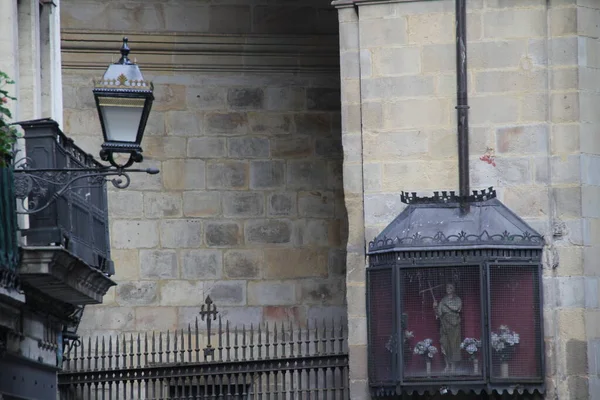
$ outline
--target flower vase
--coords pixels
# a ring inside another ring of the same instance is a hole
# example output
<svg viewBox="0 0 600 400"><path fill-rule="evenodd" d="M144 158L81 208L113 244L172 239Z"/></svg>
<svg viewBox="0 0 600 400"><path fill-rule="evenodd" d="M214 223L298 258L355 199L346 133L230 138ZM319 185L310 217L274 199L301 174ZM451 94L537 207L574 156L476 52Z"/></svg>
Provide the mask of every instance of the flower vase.
<svg viewBox="0 0 600 400"><path fill-rule="evenodd" d="M479 363L477 358L474 358L473 361L473 373L474 375L478 375L479 373Z"/></svg>
<svg viewBox="0 0 600 400"><path fill-rule="evenodd" d="M431 362L428 358L426 361L426 375L429 377L431 374Z"/></svg>
<svg viewBox="0 0 600 400"><path fill-rule="evenodd" d="M500 367L501 377L504 378L508 378L509 376L509 367L507 362L505 361L501 363Z"/></svg>

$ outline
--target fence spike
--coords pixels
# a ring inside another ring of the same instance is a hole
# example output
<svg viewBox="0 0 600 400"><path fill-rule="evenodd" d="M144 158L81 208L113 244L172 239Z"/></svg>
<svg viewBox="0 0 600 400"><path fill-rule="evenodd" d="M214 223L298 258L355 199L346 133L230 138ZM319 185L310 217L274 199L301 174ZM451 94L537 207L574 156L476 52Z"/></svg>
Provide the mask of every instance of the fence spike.
<svg viewBox="0 0 600 400"><path fill-rule="evenodd" d="M112 368L112 336L109 336L108 343L108 368Z"/></svg>
<svg viewBox="0 0 600 400"><path fill-rule="evenodd" d="M192 344L191 339L192 341L191 330L191 325L189 322L188 325L188 362L192 362Z"/></svg>
<svg viewBox="0 0 600 400"><path fill-rule="evenodd" d="M253 325L251 322L250 327L250 334L249 332L250 338L250 354L249 359L252 360L254 359L254 332Z"/></svg>
<svg viewBox="0 0 600 400"><path fill-rule="evenodd" d="M343 354L345 350L344 347L344 322L343 317L340 317L339 330L339 339L338 337L339 343L339 347L338 352L339 354Z"/></svg>
<svg viewBox="0 0 600 400"><path fill-rule="evenodd" d="M148 364L148 357L149 353L148 348L148 334L149 333L145 332L144 339L144 366L147 366Z"/></svg>
<svg viewBox="0 0 600 400"><path fill-rule="evenodd" d="M129 353L130 359L130 366L133 366L134 364L134 340L133 333L131 333L130 336L130 355Z"/></svg>
<svg viewBox="0 0 600 400"><path fill-rule="evenodd" d="M173 350L174 356L174 360L175 364L177 362L178 352L178 340L177 329L175 329L174 332L174 346Z"/></svg>
<svg viewBox="0 0 600 400"><path fill-rule="evenodd" d="M265 346L265 358L268 359L270 358L270 335L269 324L267 320L265 323L265 331L266 335Z"/></svg>
<svg viewBox="0 0 600 400"><path fill-rule="evenodd" d="M137 354L137 366L139 367L141 364L141 337L139 332L138 331L137 340L137 351L136 356Z"/></svg>
<svg viewBox="0 0 600 400"><path fill-rule="evenodd" d="M155 357L156 355L156 346L155 348L156 340L155 333L153 330L152 334L151 343L151 349L152 363L153 365L156 361Z"/></svg>
<svg viewBox="0 0 600 400"><path fill-rule="evenodd" d="M323 346L321 350L322 354L327 354L327 323L325 318L323 318L322 323L323 324L322 329L322 336L321 340L322 342L322 346Z"/></svg>
<svg viewBox="0 0 600 400"><path fill-rule="evenodd" d="M87 358L88 362L88 370L91 370L91 357L92 359L91 352L91 347L92 349L91 342L91 337L88 337L88 354ZM82 366L83 364L83 359L82 361Z"/></svg>
<svg viewBox="0 0 600 400"><path fill-rule="evenodd" d="M199 332L198 318L196 315L195 320L195 329L196 349L195 348L196 355L196 362L200 361L200 356L199 358L200 351Z"/></svg>
<svg viewBox="0 0 600 400"><path fill-rule="evenodd" d="M226 347L227 359L228 361L231 359L230 356L230 347L231 349L230 342L230 331L229 322L227 319L226 324Z"/></svg>
<svg viewBox="0 0 600 400"><path fill-rule="evenodd" d="M310 355L310 321L308 317L307 316L306 324L305 343L305 353L306 355Z"/></svg>
<svg viewBox="0 0 600 400"><path fill-rule="evenodd" d="M218 320L218 360L221 361L223 360L223 344L222 337L223 333L222 326L222 320L221 315L219 315Z"/></svg>
<svg viewBox="0 0 600 400"><path fill-rule="evenodd" d="M181 362L184 362L185 360L185 354L184 329L182 328L180 332L180 341L181 351L180 349L181 354L180 356Z"/></svg>
<svg viewBox="0 0 600 400"><path fill-rule="evenodd" d="M335 319L336 318L332 317L332 323L330 339L331 345L330 351L331 353L335 353L335 346L336 342L335 331Z"/></svg>
<svg viewBox="0 0 600 400"><path fill-rule="evenodd" d="M98 336L96 336L96 340L94 353L94 369L97 370L98 370L98 355L99 341Z"/></svg>
<svg viewBox="0 0 600 400"><path fill-rule="evenodd" d="M242 327L242 359L243 361L246 360L246 351L247 347L246 342L246 333L245 324L243 324Z"/></svg>
<svg viewBox="0 0 600 400"><path fill-rule="evenodd" d="M262 324L263 323L259 322L257 332L258 330L258 337L257 352L258 354L257 359L262 359L262 328L261 330Z"/></svg>
<svg viewBox="0 0 600 400"><path fill-rule="evenodd" d="M126 340L126 336L127 335L123 334L122 343L122 351L123 363L123 367L126 367L127 365L127 357Z"/></svg>
<svg viewBox="0 0 600 400"><path fill-rule="evenodd" d="M234 329L234 354L235 360L238 360L239 355L238 352L239 343L238 340L238 329L237 324Z"/></svg>
<svg viewBox="0 0 600 400"><path fill-rule="evenodd" d="M159 335L159 363L162 363L163 349L163 344L162 346L163 341L162 336L162 332L160 332Z"/></svg>
<svg viewBox="0 0 600 400"><path fill-rule="evenodd" d="M166 362L169 362L170 356L170 332L171 331L167 330L166 341L166 347L165 354Z"/></svg>
<svg viewBox="0 0 600 400"><path fill-rule="evenodd" d="M278 356L278 333L277 322L274 322L274 326L273 333L274 331L273 342L273 347L274 357L277 358Z"/></svg>

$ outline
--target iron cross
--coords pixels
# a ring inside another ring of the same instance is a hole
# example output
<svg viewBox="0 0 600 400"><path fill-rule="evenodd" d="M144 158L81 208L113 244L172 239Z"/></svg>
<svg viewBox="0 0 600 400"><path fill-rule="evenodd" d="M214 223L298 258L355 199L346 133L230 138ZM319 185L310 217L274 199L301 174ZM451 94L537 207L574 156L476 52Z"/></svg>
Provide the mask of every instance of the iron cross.
<svg viewBox="0 0 600 400"><path fill-rule="evenodd" d="M201 307L201 311L199 313L203 322L206 317L207 331L207 335L208 335L206 348L204 348L204 352L205 360L209 355L212 359L214 356L214 349L211 344L211 324L212 320L216 320L218 312L216 307L213 303L212 299L208 296L207 296L204 303Z"/></svg>

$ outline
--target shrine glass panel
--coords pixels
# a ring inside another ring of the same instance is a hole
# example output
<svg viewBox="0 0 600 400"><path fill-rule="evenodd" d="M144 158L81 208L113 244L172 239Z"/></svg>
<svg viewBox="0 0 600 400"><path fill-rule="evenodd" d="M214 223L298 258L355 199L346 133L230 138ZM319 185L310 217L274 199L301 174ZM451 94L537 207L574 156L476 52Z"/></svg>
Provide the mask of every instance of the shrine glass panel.
<svg viewBox="0 0 600 400"><path fill-rule="evenodd" d="M407 268L401 269L399 275L402 318L401 332L403 376L405 381L426 379L453 380L475 380L483 378L483 360L481 343L482 331L481 266Z"/></svg>
<svg viewBox="0 0 600 400"><path fill-rule="evenodd" d="M542 380L542 356L540 294L539 281L539 266L508 266L490 265L489 270L490 321L490 346L492 366L491 373L492 378L500 379L517 380Z"/></svg>
<svg viewBox="0 0 600 400"><path fill-rule="evenodd" d="M368 307L370 338L369 355L369 377L371 382L376 383L392 382L395 378L393 368L394 360L396 352L395 349L394 326L395 320L394 293L392 272L392 268L372 269L368 269L368 284L369 288Z"/></svg>

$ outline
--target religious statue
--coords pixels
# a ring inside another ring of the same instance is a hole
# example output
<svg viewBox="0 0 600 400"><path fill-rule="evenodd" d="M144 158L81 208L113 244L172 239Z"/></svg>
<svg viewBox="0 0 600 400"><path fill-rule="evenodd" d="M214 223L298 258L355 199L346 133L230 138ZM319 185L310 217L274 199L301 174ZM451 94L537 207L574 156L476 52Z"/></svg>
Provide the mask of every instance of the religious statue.
<svg viewBox="0 0 600 400"><path fill-rule="evenodd" d="M462 301L455 293L455 285L449 282L446 286L446 294L439 303L434 298L433 306L436 316L440 321L440 345L443 356L444 355L446 367L444 372L454 372L455 368L455 363L461 361L461 343L462 339L461 334L461 318L460 314L462 307Z"/></svg>

